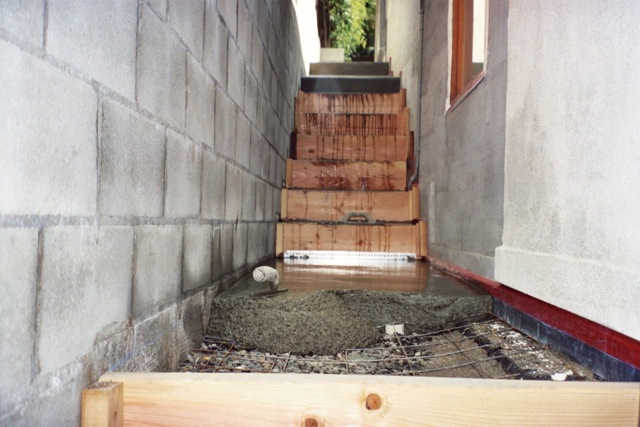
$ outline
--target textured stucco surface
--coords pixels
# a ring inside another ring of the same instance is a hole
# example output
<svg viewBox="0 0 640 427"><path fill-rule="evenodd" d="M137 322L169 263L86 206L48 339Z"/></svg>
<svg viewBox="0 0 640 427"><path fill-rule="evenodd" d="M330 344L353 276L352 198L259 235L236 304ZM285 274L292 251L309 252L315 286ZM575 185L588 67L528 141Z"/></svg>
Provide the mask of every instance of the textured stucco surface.
<svg viewBox="0 0 640 427"><path fill-rule="evenodd" d="M507 49L506 27L507 23L507 2L489 2L486 70L484 79L452 110L449 105L448 79L449 71L449 18L447 1L425 1L425 36L421 126L420 175L422 214L429 221L429 250L431 255L491 278L494 276L494 249L501 244L504 177L504 144Z"/></svg>
<svg viewBox="0 0 640 427"><path fill-rule="evenodd" d="M508 91L507 97L504 223L503 245L496 252L496 278L512 287L605 325L640 340L640 286L637 261L640 250L640 186L640 169L637 162L640 157L640 85L636 76L640 65L640 28L636 24L640 18L640 4L631 0L616 3L616 7L597 1L537 2L512 2L509 12Z"/></svg>

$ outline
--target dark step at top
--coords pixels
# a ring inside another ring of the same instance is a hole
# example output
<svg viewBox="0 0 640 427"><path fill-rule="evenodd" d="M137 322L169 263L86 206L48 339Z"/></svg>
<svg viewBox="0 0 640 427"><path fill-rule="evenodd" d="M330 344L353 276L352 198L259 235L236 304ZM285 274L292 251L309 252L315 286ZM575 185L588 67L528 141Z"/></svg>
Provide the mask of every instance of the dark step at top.
<svg viewBox="0 0 640 427"><path fill-rule="evenodd" d="M310 75L331 75L354 76L390 76L390 67L388 62L326 62L322 63L310 63Z"/></svg>
<svg viewBox="0 0 640 427"><path fill-rule="evenodd" d="M301 82L301 89L303 92L322 93L395 93L401 91L401 83L399 77L373 77L351 76L347 77L337 76L316 76L312 77L302 77Z"/></svg>

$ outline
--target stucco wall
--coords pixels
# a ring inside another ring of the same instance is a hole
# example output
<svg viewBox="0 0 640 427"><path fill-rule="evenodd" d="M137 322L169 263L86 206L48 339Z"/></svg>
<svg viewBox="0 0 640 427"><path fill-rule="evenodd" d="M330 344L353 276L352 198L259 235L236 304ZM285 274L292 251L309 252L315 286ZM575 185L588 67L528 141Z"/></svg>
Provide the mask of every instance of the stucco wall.
<svg viewBox="0 0 640 427"><path fill-rule="evenodd" d="M581 1L522 1L511 2L509 9L508 91L507 99L505 187L503 246L496 250L496 278L510 286L640 340L640 268L638 264L640 249L640 84L637 78L640 62L640 3L630 0L611 4L597 0Z"/></svg>
<svg viewBox="0 0 640 427"><path fill-rule="evenodd" d="M421 164L420 175L422 215L429 221L429 250L431 255L474 271L490 278L494 276L494 250L501 244L504 176L505 103L507 58L506 24L507 20L507 2L490 0L488 14L488 34L486 70L485 78L453 109L449 109L448 94L450 19L447 0L426 0L425 7L424 55L421 126Z"/></svg>
<svg viewBox="0 0 640 427"><path fill-rule="evenodd" d="M274 251L275 221L293 117L293 102L304 67L294 9L291 1L243 0L208 0L28 1L0 1L0 366L0 426L70 426L79 424L81 389L107 370L171 370L191 346L198 345L216 291Z"/></svg>

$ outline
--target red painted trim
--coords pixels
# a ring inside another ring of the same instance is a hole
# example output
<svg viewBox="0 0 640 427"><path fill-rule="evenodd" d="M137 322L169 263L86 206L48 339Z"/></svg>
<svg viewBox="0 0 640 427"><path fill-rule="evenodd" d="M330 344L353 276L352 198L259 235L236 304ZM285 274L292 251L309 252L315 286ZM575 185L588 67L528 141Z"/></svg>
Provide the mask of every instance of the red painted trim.
<svg viewBox="0 0 640 427"><path fill-rule="evenodd" d="M482 288L495 298L516 309L593 347L632 366L640 369L640 342L632 338L585 318L494 281L455 265L450 264L436 258L428 257L426 258L437 268L456 277L466 280Z"/></svg>

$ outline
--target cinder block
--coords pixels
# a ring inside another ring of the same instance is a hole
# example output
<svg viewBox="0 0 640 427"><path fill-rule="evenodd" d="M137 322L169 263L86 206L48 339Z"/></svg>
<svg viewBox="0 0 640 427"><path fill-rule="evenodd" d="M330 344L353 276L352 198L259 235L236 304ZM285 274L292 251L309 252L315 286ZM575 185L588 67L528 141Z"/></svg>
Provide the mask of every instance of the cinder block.
<svg viewBox="0 0 640 427"><path fill-rule="evenodd" d="M41 372L48 373L70 362L88 352L99 334L107 327L126 322L129 316L131 288L133 243L133 232L131 227L113 226L97 227L62 226L44 229L43 253L38 320L39 331L38 344L38 359Z"/></svg>
<svg viewBox="0 0 640 427"><path fill-rule="evenodd" d="M183 264L183 291L187 291L209 284L211 280L212 236L212 227L209 225L203 225L189 224L184 226L184 232L183 243L184 247Z"/></svg>
<svg viewBox="0 0 640 427"><path fill-rule="evenodd" d="M253 23L251 19L251 16L244 1L238 1L238 13L237 17L238 21L237 36L237 41L240 52L247 62L251 62L252 49L251 47L253 34L252 36Z"/></svg>
<svg viewBox="0 0 640 427"><path fill-rule="evenodd" d="M253 131L251 138L250 163L250 170L262 178L268 178L268 174L270 162L270 156L269 147L263 136L256 131Z"/></svg>
<svg viewBox="0 0 640 427"><path fill-rule="evenodd" d="M143 216L160 217L163 212L163 173L165 158L165 142L164 129L159 125L141 116L117 102L105 99L103 103L101 126L101 151L99 197L100 211L102 215L119 216Z"/></svg>
<svg viewBox="0 0 640 427"><path fill-rule="evenodd" d="M44 9L44 0L34 0L30 1L3 1L0 5L0 28L6 31L15 37L19 38L37 46L41 47L43 43Z"/></svg>
<svg viewBox="0 0 640 427"><path fill-rule="evenodd" d="M215 84L198 63L194 60L192 56L188 54L187 67L187 90L186 113L186 124L187 132L195 139L204 143L213 149L214 146L214 128L215 106Z"/></svg>
<svg viewBox="0 0 640 427"><path fill-rule="evenodd" d="M236 138L235 143L236 153L235 157L237 162L243 166L249 169L250 160L251 138L251 126L248 120L244 114L238 112L237 116L236 133Z"/></svg>
<svg viewBox="0 0 640 427"><path fill-rule="evenodd" d="M35 338L35 311L36 277L38 245L38 230L33 228L11 229L0 229L0 300L0 343L0 364L11 369L3 369L3 373L0 377L0 414L9 410L11 402L17 402L26 391L25 386L32 381L32 361Z"/></svg>
<svg viewBox="0 0 640 427"><path fill-rule="evenodd" d="M261 221L265 219L265 199L267 192L267 184L260 180L256 180L255 206L255 220Z"/></svg>
<svg viewBox="0 0 640 427"><path fill-rule="evenodd" d="M205 6L204 1L200 0L191 0L187 1L181 0L169 0L168 15L168 20L170 24L180 35L191 51L198 59L202 59L203 45L203 34Z"/></svg>
<svg viewBox="0 0 640 427"><path fill-rule="evenodd" d="M142 16L140 24L137 80L138 84L137 95L140 106L152 112L178 128L184 128L185 120L186 50L167 26L146 6L142 6Z"/></svg>
<svg viewBox="0 0 640 427"><path fill-rule="evenodd" d="M220 278L223 273L222 261L221 240L222 226L214 226L212 230L212 251L211 268L212 276L211 280L216 281Z"/></svg>
<svg viewBox="0 0 640 427"><path fill-rule="evenodd" d="M236 125L236 106L226 93L218 90L216 94L215 127L215 148L216 152L230 159L235 159Z"/></svg>
<svg viewBox="0 0 640 427"><path fill-rule="evenodd" d="M206 324L204 324L204 312L211 308L204 305L204 291L197 292L197 294L183 300L178 309L179 313L178 318L182 326L177 329L184 334L190 348L199 348L202 341L202 337L205 330Z"/></svg>
<svg viewBox="0 0 640 427"><path fill-rule="evenodd" d="M242 220L255 220L256 211L256 181L255 177L247 173L243 173L242 203L241 216Z"/></svg>
<svg viewBox="0 0 640 427"><path fill-rule="evenodd" d="M264 55L264 45L259 33L258 27L253 27L252 38L253 38L252 43L251 68L258 81L262 80L263 65Z"/></svg>
<svg viewBox="0 0 640 427"><path fill-rule="evenodd" d="M203 150L202 183L202 200L201 215L207 219L224 219L225 208L226 176L226 162L207 149Z"/></svg>
<svg viewBox="0 0 640 427"><path fill-rule="evenodd" d="M152 9L164 20L166 20L167 16L167 0L145 0L145 1L149 6Z"/></svg>
<svg viewBox="0 0 640 427"><path fill-rule="evenodd" d="M173 371L179 360L183 347L188 350L188 343L178 340L178 331L181 325L178 319L178 305L172 305L161 312L135 325L135 344L134 351L135 357L131 360L130 371Z"/></svg>
<svg viewBox="0 0 640 427"><path fill-rule="evenodd" d="M267 255L272 257L275 253L276 228L276 226L275 222L273 223L269 223L267 238L267 251L268 249Z"/></svg>
<svg viewBox="0 0 640 427"><path fill-rule="evenodd" d="M204 40L203 62L205 67L225 90L227 86L227 52L228 34L226 26L220 19L216 7L216 2L211 1L207 1L205 15Z"/></svg>
<svg viewBox="0 0 640 427"><path fill-rule="evenodd" d="M234 226L233 253L233 269L236 270L246 266L247 260L247 246L248 228L247 224L238 224Z"/></svg>
<svg viewBox="0 0 640 427"><path fill-rule="evenodd" d="M227 274L233 272L234 256L234 234L235 224L225 224L221 226L220 250L221 268L222 274Z"/></svg>
<svg viewBox="0 0 640 427"><path fill-rule="evenodd" d="M0 39L0 83L0 117L0 204L0 214L31 215L65 215L90 216L96 213L96 180L97 172L96 125L97 95L91 87L8 43Z"/></svg>
<svg viewBox="0 0 640 427"><path fill-rule="evenodd" d="M134 0L105 1L95 0L78 2L71 0L52 1L48 5L47 49L48 53L78 68L92 78L129 99L135 100L136 41L138 1Z"/></svg>
<svg viewBox="0 0 640 427"><path fill-rule="evenodd" d="M167 134L167 148L165 202L164 214L168 217L189 217L198 216L200 212L200 195L202 155L202 150L200 145L168 129Z"/></svg>
<svg viewBox="0 0 640 427"><path fill-rule="evenodd" d="M235 39L237 36L237 10L238 0L224 0L222 1L217 1L217 6L221 16L224 20L229 31Z"/></svg>
<svg viewBox="0 0 640 427"><path fill-rule="evenodd" d="M244 110L244 91L246 67L244 59L240 53L236 44L233 40L229 40L228 45L228 65L227 90L230 96L236 103L239 106L240 110Z"/></svg>
<svg viewBox="0 0 640 427"><path fill-rule="evenodd" d="M241 217L242 200L243 180L243 174L241 170L231 164L227 164L226 170L225 201L225 220L236 221Z"/></svg>
<svg viewBox="0 0 640 427"><path fill-rule="evenodd" d="M274 207L273 202L274 198L273 193L276 190L271 185L267 185L265 192L265 203L264 220L271 221L277 219L281 209L279 205Z"/></svg>
<svg viewBox="0 0 640 427"><path fill-rule="evenodd" d="M258 89L258 85L257 81L252 73L247 72L245 78L245 113L252 124L256 124L257 120L257 105Z"/></svg>
<svg viewBox="0 0 640 427"><path fill-rule="evenodd" d="M134 268L132 314L137 317L146 311L174 300L180 295L181 287L182 247L182 226L164 226L144 225L135 228L136 246L136 260Z"/></svg>
<svg viewBox="0 0 640 427"><path fill-rule="evenodd" d="M247 265L255 265L264 255L264 248L266 245L266 231L265 224L257 223L250 223L248 226L248 234L247 257Z"/></svg>

